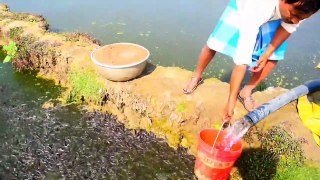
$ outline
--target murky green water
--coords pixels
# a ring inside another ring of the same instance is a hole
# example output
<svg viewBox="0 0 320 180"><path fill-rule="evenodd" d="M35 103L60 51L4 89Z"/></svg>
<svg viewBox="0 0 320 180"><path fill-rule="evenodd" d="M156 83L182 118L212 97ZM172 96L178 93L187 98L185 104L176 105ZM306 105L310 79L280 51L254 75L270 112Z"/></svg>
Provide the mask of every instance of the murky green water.
<svg viewBox="0 0 320 180"><path fill-rule="evenodd" d="M0 173L0 179L195 179L193 174L194 158L186 153L183 149L176 151L169 147L165 141L143 131L132 131L125 129L123 125L117 123L115 117L97 112L90 113L78 110L82 108L72 105L65 107L58 106L48 109L41 109L42 105L45 101L56 98L62 88L54 86L53 82L35 78L34 73L18 73L13 71L11 65L0 62Z"/></svg>
<svg viewBox="0 0 320 180"><path fill-rule="evenodd" d="M127 0L107 1L93 0L91 1L83 0L1 0L0 1L9 5L13 11L22 12L30 12L44 15L51 25L51 30L58 31L77 31L90 33L105 44L117 42L131 42L143 45L149 49L151 53L151 59L154 64L160 64L166 66L179 66L192 70L196 64L198 55L209 34L210 34L218 20L218 19L228 1L196 0L164 0L160 1L156 0ZM280 86L289 88L300 84L308 80L314 79L319 77L319 72L314 68L320 61L320 40L317 33L320 32L320 20L319 15L317 15L303 23L296 33L293 34L290 40L285 61L280 62L278 67L266 82L268 86ZM231 59L221 55L218 55L214 63L210 64L206 71L205 77L217 77L224 81L228 81L233 64Z"/></svg>

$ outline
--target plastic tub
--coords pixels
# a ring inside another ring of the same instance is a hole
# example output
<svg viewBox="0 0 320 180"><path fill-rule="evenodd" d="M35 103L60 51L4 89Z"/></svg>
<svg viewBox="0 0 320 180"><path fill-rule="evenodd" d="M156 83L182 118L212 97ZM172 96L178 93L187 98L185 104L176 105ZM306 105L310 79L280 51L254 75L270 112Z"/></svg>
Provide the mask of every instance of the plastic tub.
<svg viewBox="0 0 320 180"><path fill-rule="evenodd" d="M115 43L113 44L106 45L96 49L91 53L91 58L93 62L96 66L101 75L107 79L113 81L126 81L135 78L141 74L145 68L150 54L148 50L142 46L136 44L130 43Z"/></svg>

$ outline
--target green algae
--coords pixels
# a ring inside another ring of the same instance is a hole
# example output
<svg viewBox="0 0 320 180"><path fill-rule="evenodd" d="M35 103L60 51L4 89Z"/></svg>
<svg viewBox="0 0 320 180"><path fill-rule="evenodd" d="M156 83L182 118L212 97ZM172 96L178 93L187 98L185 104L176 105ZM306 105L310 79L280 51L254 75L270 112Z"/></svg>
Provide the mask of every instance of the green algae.
<svg viewBox="0 0 320 180"><path fill-rule="evenodd" d="M181 113L185 112L187 109L187 105L185 101L180 102L177 106L177 111Z"/></svg>
<svg viewBox="0 0 320 180"><path fill-rule="evenodd" d="M153 119L152 122L151 131L159 135L159 136L167 139L168 143L171 147L176 148L180 145L181 139L182 137L180 133L174 125L170 123L168 118L163 118L159 120L157 119Z"/></svg>
<svg viewBox="0 0 320 180"><path fill-rule="evenodd" d="M74 65L75 66L71 66L70 71L68 75L68 79L70 83L72 88L67 99L67 102L69 102L92 101L97 102L101 100L101 93L105 91L103 83L97 80L97 76L96 72L92 69L81 69Z"/></svg>
<svg viewBox="0 0 320 180"><path fill-rule="evenodd" d="M195 136L191 133L187 131L184 131L180 134L182 134L181 142L180 145L185 148L188 148L195 147L194 144L197 143L197 140Z"/></svg>

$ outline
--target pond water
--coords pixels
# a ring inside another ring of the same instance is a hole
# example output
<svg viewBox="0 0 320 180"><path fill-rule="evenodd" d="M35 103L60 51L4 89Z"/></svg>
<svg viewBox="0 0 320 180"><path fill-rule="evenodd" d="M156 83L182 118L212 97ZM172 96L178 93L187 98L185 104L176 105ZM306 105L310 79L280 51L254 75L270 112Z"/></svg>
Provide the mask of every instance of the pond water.
<svg viewBox="0 0 320 180"><path fill-rule="evenodd" d="M51 30L56 31L75 31L86 32L101 40L103 44L119 42L131 42L140 44L148 48L151 53L151 59L154 64L159 64L165 66L179 66L193 71L196 64L198 55L208 36L212 31L227 3L227 0L222 1L204 0L200 1L196 0L164 0L160 1L156 0L124 0L110 1L92 0L90 1L84 0L0 0L0 2L8 4L13 12L27 12L41 14L48 20ZM272 75L266 80L265 85L270 86L280 86L290 88L303 83L308 80L314 79L319 77L319 71L314 68L320 61L320 40L317 33L320 32L320 19L318 14L303 23L296 33L290 38L285 61L281 61ZM228 81L233 64L231 59L220 54L215 58L215 63L211 63L205 72L205 77L216 77L224 81Z"/></svg>
<svg viewBox="0 0 320 180"><path fill-rule="evenodd" d="M46 109L40 108L45 101L56 99L62 89L54 85L53 81L47 81L36 77L34 72L19 73L14 71L10 64L3 64L0 60L0 175L0 179L117 179L195 179L193 174L194 158L183 149L174 150L167 145L165 141L143 131L126 130L122 124L117 123L115 117L97 112L87 112L78 110L82 108L74 105L64 106L57 105L53 108ZM0 52L0 59L4 58Z"/></svg>

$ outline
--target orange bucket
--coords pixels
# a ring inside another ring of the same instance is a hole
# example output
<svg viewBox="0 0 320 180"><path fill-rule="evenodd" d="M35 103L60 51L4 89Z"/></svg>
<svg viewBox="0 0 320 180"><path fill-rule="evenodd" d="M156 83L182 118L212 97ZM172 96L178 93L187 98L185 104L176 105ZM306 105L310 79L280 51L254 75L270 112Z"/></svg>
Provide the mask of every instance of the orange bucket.
<svg viewBox="0 0 320 180"><path fill-rule="evenodd" d="M242 150L242 142L240 141L233 145L229 151L225 151L216 147L212 147L215 140L218 134L219 130L215 129L205 129L200 132L197 150L195 166L194 171L197 178L201 180L224 180L228 178L233 167L235 161L240 157ZM219 143L223 140L226 133L225 131L221 131L218 138L217 138L215 146L220 144Z"/></svg>

